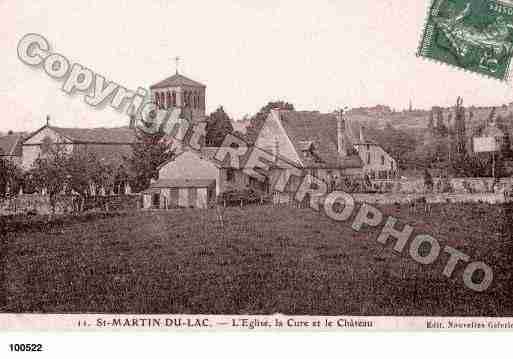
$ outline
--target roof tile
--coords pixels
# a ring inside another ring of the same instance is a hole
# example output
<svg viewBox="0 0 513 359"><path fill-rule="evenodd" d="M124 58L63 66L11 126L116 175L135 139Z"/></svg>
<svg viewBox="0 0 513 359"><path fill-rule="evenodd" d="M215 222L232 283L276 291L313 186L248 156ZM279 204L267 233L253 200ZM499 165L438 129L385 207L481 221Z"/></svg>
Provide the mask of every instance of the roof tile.
<svg viewBox="0 0 513 359"><path fill-rule="evenodd" d="M198 87L205 88L206 86L202 84L177 73L177 74L174 75L170 77L151 86L150 85L150 89L164 88L171 87L177 87L181 86Z"/></svg>
<svg viewBox="0 0 513 359"><path fill-rule="evenodd" d="M8 135L0 137L0 156L21 156L21 146L22 134L11 134L13 135Z"/></svg>
<svg viewBox="0 0 513 359"><path fill-rule="evenodd" d="M50 128L65 137L66 137L75 142L87 143L120 144L129 144L137 142L134 130L127 127L109 128L64 128L51 126Z"/></svg>
<svg viewBox="0 0 513 359"><path fill-rule="evenodd" d="M337 120L335 114L322 114L316 111L280 111L282 125L294 146L304 166L311 168L362 168L362 161L353 148L354 138L351 133L344 132L344 140L348 145L350 152L348 156L340 157L338 153L337 142ZM308 142L313 143L313 151L311 155L303 150Z"/></svg>

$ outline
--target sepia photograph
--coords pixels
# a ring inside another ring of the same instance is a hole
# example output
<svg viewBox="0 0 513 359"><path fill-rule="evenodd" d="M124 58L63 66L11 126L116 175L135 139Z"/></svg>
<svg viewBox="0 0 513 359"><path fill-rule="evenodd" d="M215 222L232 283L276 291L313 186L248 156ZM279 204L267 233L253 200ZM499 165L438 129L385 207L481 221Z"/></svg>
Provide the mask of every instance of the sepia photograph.
<svg viewBox="0 0 513 359"><path fill-rule="evenodd" d="M500 0L346 1L322 0L317 2L220 0L215 2L197 1L5 1L0 1L1 38L0 125L0 329L93 329L154 328L269 329L513 330L513 92L510 75L513 52L513 2ZM9 351L38 351L24 345Z"/></svg>

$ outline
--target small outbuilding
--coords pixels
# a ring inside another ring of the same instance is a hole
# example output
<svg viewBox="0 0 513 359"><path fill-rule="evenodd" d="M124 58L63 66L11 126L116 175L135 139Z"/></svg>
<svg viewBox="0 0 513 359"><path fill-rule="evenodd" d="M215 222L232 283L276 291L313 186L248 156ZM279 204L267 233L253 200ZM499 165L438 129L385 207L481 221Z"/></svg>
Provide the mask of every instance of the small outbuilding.
<svg viewBox="0 0 513 359"><path fill-rule="evenodd" d="M209 179L162 179L153 183L148 189L143 192L143 208L148 209L190 208L197 208L204 209L208 208L208 204L215 199L215 191L216 181Z"/></svg>

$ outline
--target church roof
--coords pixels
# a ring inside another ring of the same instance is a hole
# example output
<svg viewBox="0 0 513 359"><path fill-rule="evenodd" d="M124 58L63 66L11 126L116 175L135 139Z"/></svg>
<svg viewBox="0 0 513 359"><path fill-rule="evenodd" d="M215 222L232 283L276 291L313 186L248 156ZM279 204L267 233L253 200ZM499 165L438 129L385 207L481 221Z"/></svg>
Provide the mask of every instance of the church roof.
<svg viewBox="0 0 513 359"><path fill-rule="evenodd" d="M134 130L127 127L109 128L64 128L51 126L50 128L61 135L67 138L73 142L88 143L117 144L131 144L136 142L136 138Z"/></svg>
<svg viewBox="0 0 513 359"><path fill-rule="evenodd" d="M335 114L324 114L314 111L280 111L280 116L281 122L297 153L305 168L361 168L363 165L360 158L357 153L353 151L353 135L344 130L344 140L346 147L350 152L347 156L340 158L337 146L337 119ZM305 151L305 144L309 147L313 147L312 153Z"/></svg>
<svg viewBox="0 0 513 359"><path fill-rule="evenodd" d="M186 77L178 73L170 77L151 86L150 85L150 89L154 89L172 87L176 87L185 86L194 87L205 88L206 86L200 83Z"/></svg>

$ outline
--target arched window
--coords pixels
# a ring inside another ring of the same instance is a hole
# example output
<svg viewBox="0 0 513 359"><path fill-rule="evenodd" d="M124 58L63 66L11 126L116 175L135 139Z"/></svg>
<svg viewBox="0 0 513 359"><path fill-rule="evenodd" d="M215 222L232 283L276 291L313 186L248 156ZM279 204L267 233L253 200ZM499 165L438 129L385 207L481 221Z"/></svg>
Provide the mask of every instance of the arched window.
<svg viewBox="0 0 513 359"><path fill-rule="evenodd" d="M176 93L174 90L172 93L172 106L176 106Z"/></svg>
<svg viewBox="0 0 513 359"><path fill-rule="evenodd" d="M166 104L168 109L172 106L171 99L171 94L168 90L167 95L167 104Z"/></svg>

